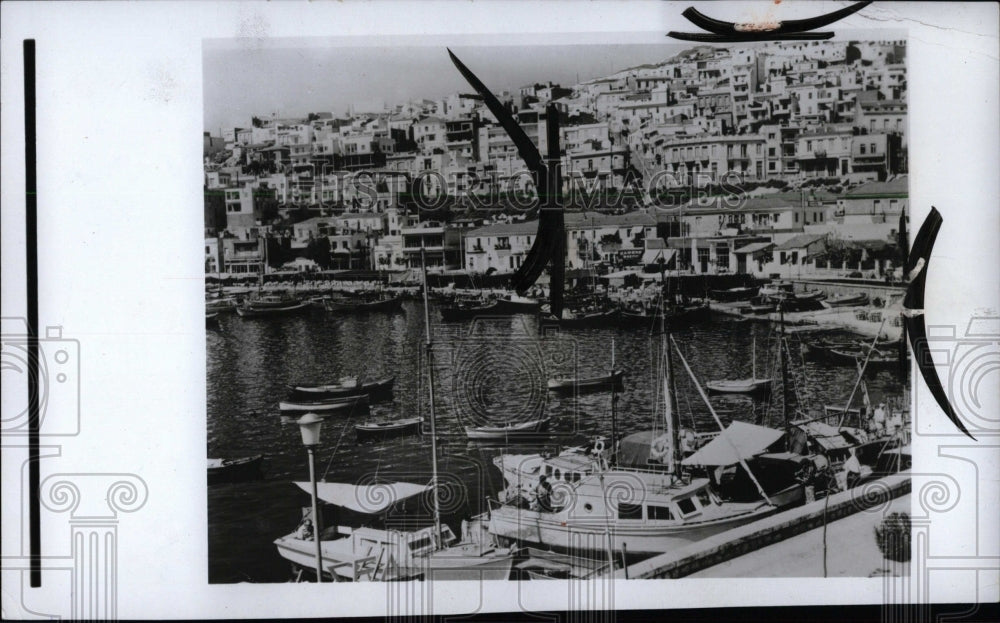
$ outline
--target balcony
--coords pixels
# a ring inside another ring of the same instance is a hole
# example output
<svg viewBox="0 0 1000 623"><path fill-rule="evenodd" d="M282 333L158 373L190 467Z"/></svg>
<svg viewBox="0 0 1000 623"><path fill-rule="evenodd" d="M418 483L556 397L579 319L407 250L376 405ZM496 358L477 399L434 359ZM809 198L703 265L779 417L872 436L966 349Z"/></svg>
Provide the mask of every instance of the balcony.
<svg viewBox="0 0 1000 623"><path fill-rule="evenodd" d="M465 249L469 253L483 253L485 252L482 246L480 245L476 245Z"/></svg>

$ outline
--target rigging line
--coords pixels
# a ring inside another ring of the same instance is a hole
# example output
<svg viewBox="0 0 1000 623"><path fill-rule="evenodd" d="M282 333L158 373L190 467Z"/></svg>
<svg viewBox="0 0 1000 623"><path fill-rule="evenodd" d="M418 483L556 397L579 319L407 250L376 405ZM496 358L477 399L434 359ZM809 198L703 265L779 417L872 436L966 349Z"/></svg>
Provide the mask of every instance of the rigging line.
<svg viewBox="0 0 1000 623"><path fill-rule="evenodd" d="M720 429L720 435L725 429L721 420L712 406L707 396L695 377L693 372L680 350L675 339L671 336L670 341L674 346L677 353L682 363L699 393L704 401ZM738 458L740 464L754 483L759 492L769 505L775 506L756 477L740 454L733 441L729 437L725 437L734 453Z"/></svg>
<svg viewBox="0 0 1000 623"><path fill-rule="evenodd" d="M791 378L792 390L794 394L796 403L796 411L799 411L798 407L803 404L802 397L800 393L800 385L796 378L795 379L793 374L793 378ZM785 351L787 360L790 364L792 359L791 354L787 341L783 341L783 347Z"/></svg>
<svg viewBox="0 0 1000 623"><path fill-rule="evenodd" d="M337 456L337 452L343 440L344 436L351 421L349 416L342 429L336 445L335 445L323 474L320 480L325 481L327 475L332 465L333 459Z"/></svg>

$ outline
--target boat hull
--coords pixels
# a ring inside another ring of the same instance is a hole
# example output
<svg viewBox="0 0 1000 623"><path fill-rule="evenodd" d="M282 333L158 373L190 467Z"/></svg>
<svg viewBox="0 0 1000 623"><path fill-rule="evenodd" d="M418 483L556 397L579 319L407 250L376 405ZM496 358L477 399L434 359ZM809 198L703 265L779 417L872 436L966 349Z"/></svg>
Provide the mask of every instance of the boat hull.
<svg viewBox="0 0 1000 623"><path fill-rule="evenodd" d="M746 511L722 518L698 522L686 522L669 525L653 525L642 520L606 522L604 518L587 519L562 513L544 513L505 505L492 511L490 517L490 532L496 536L522 543L539 544L576 555L594 556L606 556L609 540L614 551L619 554L625 551L628 555L647 556L661 554L765 517L802 500L803 494L801 485L771 496L773 506L762 504L745 504Z"/></svg>
<svg viewBox="0 0 1000 623"><path fill-rule="evenodd" d="M283 316L295 315L311 311L312 307L311 303L305 302L288 306L278 307L265 307L253 308L243 307L236 310L240 317L250 319Z"/></svg>
<svg viewBox="0 0 1000 623"><path fill-rule="evenodd" d="M368 405L368 398L366 394L345 398L337 398L319 401L305 401L301 402L289 401L283 401L279 403L279 409L283 412L313 412L327 414L337 412L350 411L354 409L367 409Z"/></svg>
<svg viewBox="0 0 1000 623"><path fill-rule="evenodd" d="M366 395L371 399L384 398L391 396L393 389L395 377L390 377L373 382L347 387L334 384L324 385L304 385L288 386L295 398L305 401L319 400L331 398L347 398L355 396Z"/></svg>
<svg viewBox="0 0 1000 623"><path fill-rule="evenodd" d="M209 466L207 470L208 485L256 480L263 478L262 468L263 455L224 461L220 466Z"/></svg>
<svg viewBox="0 0 1000 623"><path fill-rule="evenodd" d="M749 379L744 380L724 381L713 381L705 383L705 387L710 393L721 394L754 394L768 392L771 388L771 380L767 379L762 380L760 379L753 380Z"/></svg>
<svg viewBox="0 0 1000 623"><path fill-rule="evenodd" d="M471 320L477 317L496 315L500 314L500 306L496 304L473 306L448 306L440 308L442 320L448 322L454 322Z"/></svg>
<svg viewBox="0 0 1000 623"><path fill-rule="evenodd" d="M385 545L379 570L383 574L373 578L370 574L358 574L366 565L369 570L373 569L379 557L379 551L361 552L355 550L351 539L347 537L321 543L321 562L325 577L332 577L333 572L340 578L348 580L373 580L387 581L413 579L452 580L505 580L509 578L514 558L508 552L483 550L477 545L467 544L443 549L429 554L409 556L401 539L391 545ZM298 539L290 534L274 541L279 554L294 565L315 575L315 541Z"/></svg>
<svg viewBox="0 0 1000 623"><path fill-rule="evenodd" d="M599 377L593 377L582 379L552 379L548 381L547 386L549 391L559 394L571 394L575 393L579 394L602 391L606 391L612 389L621 389L623 385L623 371L617 370L613 374Z"/></svg>
<svg viewBox="0 0 1000 623"><path fill-rule="evenodd" d="M548 418L543 420L516 424L509 427L465 427L466 436L471 440L503 440L527 436L546 430L549 422Z"/></svg>
<svg viewBox="0 0 1000 623"><path fill-rule="evenodd" d="M423 422L423 418L417 418L403 422L397 422L382 426L375 426L362 424L354 425L357 440L361 441L375 439L381 439L417 433L421 432L421 426Z"/></svg>
<svg viewBox="0 0 1000 623"><path fill-rule="evenodd" d="M331 312L348 313L391 312L402 310L402 297L394 297L394 298L370 302L362 301L337 300L329 299L323 301L323 305L326 310Z"/></svg>

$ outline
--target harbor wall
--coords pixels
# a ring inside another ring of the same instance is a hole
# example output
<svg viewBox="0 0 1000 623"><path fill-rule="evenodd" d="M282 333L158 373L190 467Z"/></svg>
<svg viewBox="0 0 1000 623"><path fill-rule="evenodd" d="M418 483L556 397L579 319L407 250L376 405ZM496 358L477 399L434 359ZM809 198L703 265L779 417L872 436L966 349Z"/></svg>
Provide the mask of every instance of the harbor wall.
<svg viewBox="0 0 1000 623"><path fill-rule="evenodd" d="M824 522L832 522L859 512L870 512L886 505L892 500L911 492L911 480L908 472L884 477L844 492L776 514L697 542L677 550L656 556L616 572L615 578L644 579L680 578L746 554L822 526Z"/></svg>

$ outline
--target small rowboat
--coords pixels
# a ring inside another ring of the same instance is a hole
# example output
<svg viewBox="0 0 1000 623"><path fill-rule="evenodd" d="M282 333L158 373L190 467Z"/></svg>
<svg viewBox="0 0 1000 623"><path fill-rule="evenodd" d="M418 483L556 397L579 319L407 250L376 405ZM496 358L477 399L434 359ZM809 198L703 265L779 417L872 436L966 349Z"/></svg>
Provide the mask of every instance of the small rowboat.
<svg viewBox="0 0 1000 623"><path fill-rule="evenodd" d="M264 455L257 455L253 456L230 459L207 459L207 470L208 484L210 485L228 482L238 482L259 479L263 477L261 467Z"/></svg>
<svg viewBox="0 0 1000 623"><path fill-rule="evenodd" d="M771 379L754 379L721 380L706 382L705 386L708 391L712 393L727 394L746 394L763 393L769 391L772 383Z"/></svg>
<svg viewBox="0 0 1000 623"><path fill-rule="evenodd" d="M551 314L544 315L541 320L543 324L554 324L564 328L606 327L618 317L618 310L595 311L580 311L564 310L562 318L557 319Z"/></svg>
<svg viewBox="0 0 1000 623"><path fill-rule="evenodd" d="M536 313L540 307L540 302L536 299L520 296L515 293L507 297L498 299L495 304L496 309L495 313L504 314L512 314Z"/></svg>
<svg viewBox="0 0 1000 623"><path fill-rule="evenodd" d="M278 404L281 411L321 412L325 414L330 414L333 412L350 411L356 409L363 409L367 410L368 404L368 395L359 395L342 398L334 398L322 400L306 401L283 401Z"/></svg>
<svg viewBox="0 0 1000 623"><path fill-rule="evenodd" d="M359 384L356 378L342 379L340 383L326 384L305 384L288 386L295 397L307 400L318 400L330 398L339 398L363 395L367 395L370 399L390 395L393 388L395 377L391 376L373 381Z"/></svg>
<svg viewBox="0 0 1000 623"><path fill-rule="evenodd" d="M816 289L812 290L805 290L801 292L794 293L794 298L799 301L819 301L826 298L826 294L820 289Z"/></svg>
<svg viewBox="0 0 1000 623"><path fill-rule="evenodd" d="M465 427L465 431L468 438L474 440L501 440L506 439L511 436L515 437L528 435L540 432L546 429L549 422L548 418L519 422L511 422L501 426L491 426Z"/></svg>
<svg viewBox="0 0 1000 623"><path fill-rule="evenodd" d="M547 385L549 391L566 394L579 393L607 390L613 387L620 388L622 384L624 372L623 370L615 370L613 373L605 375L578 379L572 378L557 378L548 380Z"/></svg>
<svg viewBox="0 0 1000 623"><path fill-rule="evenodd" d="M440 311L443 321L450 322L469 320L482 316L496 315L500 313L500 306L495 303L474 303L470 304L462 303L457 303L452 305L441 307Z"/></svg>
<svg viewBox="0 0 1000 623"><path fill-rule="evenodd" d="M243 307L237 308L237 312L241 317L248 318L257 318L288 315L296 314L310 311L313 305L309 302L300 302L283 306L273 307Z"/></svg>
<svg viewBox="0 0 1000 623"><path fill-rule="evenodd" d="M832 296L821 302L825 307L830 308L854 306L863 306L868 304L869 300L868 295L863 292L858 294L843 294Z"/></svg>
<svg viewBox="0 0 1000 623"><path fill-rule="evenodd" d="M399 296L388 297L375 299L360 299L341 298L327 299L323 300L323 304L326 310L333 312L356 313L379 312L392 312L402 310L402 298Z"/></svg>
<svg viewBox="0 0 1000 623"><path fill-rule="evenodd" d="M779 295L785 293L792 293L794 286L792 283L784 281L775 281L764 286L759 289L759 295L764 296L768 296Z"/></svg>
<svg viewBox="0 0 1000 623"><path fill-rule="evenodd" d="M675 306L667 309L663 319L667 322L675 326L679 324L691 323L707 319L711 313L711 308L707 305L691 305ZM646 323L658 321L661 312L655 307L645 309L626 308L621 311L621 325L649 327Z"/></svg>
<svg viewBox="0 0 1000 623"><path fill-rule="evenodd" d="M206 312L212 313L213 312L222 312L222 313L235 311L237 307L235 300L228 298L220 299L211 300L206 302Z"/></svg>
<svg viewBox="0 0 1000 623"><path fill-rule="evenodd" d="M371 421L355 424L355 430L358 441L375 438L381 438L398 435L403 435L415 432L420 432L422 424L424 420L421 416L394 420L387 420Z"/></svg>

